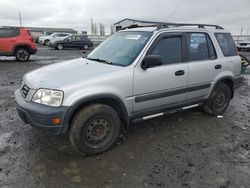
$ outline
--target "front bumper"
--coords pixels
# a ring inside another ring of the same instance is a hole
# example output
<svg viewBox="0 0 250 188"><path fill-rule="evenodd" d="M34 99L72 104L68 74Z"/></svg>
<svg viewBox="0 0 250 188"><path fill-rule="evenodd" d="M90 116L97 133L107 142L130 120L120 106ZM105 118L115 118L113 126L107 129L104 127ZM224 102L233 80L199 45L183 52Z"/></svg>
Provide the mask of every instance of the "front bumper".
<svg viewBox="0 0 250 188"><path fill-rule="evenodd" d="M250 45L246 45L248 46L238 46L238 49L250 49Z"/></svg>
<svg viewBox="0 0 250 188"><path fill-rule="evenodd" d="M240 76L234 77L233 81L234 83L234 89L238 88L242 85L244 78L241 74Z"/></svg>
<svg viewBox="0 0 250 188"><path fill-rule="evenodd" d="M52 107L35 103L25 101L22 95L21 94L19 89L15 91L15 97L17 110L21 119L26 123L36 128L47 131L53 134L57 135L66 133L68 128L68 125L64 123L66 118L66 115L69 109L69 107L63 107L65 106L59 107ZM61 118L61 123L58 125L53 125L52 122L52 118Z"/></svg>

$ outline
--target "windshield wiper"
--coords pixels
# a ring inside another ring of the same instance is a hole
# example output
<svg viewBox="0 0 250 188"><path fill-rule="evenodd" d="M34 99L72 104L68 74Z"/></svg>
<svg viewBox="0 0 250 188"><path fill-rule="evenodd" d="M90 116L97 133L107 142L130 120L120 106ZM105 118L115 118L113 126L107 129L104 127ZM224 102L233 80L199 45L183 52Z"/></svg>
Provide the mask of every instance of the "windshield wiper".
<svg viewBox="0 0 250 188"><path fill-rule="evenodd" d="M95 61L109 64L112 64L112 62L110 61L98 58L90 58L86 57L86 59Z"/></svg>

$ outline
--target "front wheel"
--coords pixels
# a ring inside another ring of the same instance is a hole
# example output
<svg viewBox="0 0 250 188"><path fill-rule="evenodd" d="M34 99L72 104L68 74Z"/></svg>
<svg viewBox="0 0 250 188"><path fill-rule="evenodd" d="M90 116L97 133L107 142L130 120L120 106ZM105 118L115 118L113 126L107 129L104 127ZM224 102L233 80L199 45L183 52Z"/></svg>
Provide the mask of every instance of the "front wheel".
<svg viewBox="0 0 250 188"><path fill-rule="evenodd" d="M27 62L28 61L30 57L30 53L28 49L26 48L18 48L15 52L15 56L17 61L23 62Z"/></svg>
<svg viewBox="0 0 250 188"><path fill-rule="evenodd" d="M212 94L209 100L204 104L204 108L205 112L209 114L210 115L214 116L221 115L225 112L230 102L231 98L231 91L229 87L229 86L224 83L220 83L215 89Z"/></svg>
<svg viewBox="0 0 250 188"><path fill-rule="evenodd" d="M65 47L61 44L58 44L57 47L57 49L61 50Z"/></svg>
<svg viewBox="0 0 250 188"><path fill-rule="evenodd" d="M121 126L121 122L119 116L115 110L109 106L101 104L94 104L84 108L77 113L73 119L70 130L69 135L70 140L75 149L80 153L86 155L97 154L105 151L111 147L114 144L120 133Z"/></svg>
<svg viewBox="0 0 250 188"><path fill-rule="evenodd" d="M50 40L45 40L44 43L44 45L49 46L50 42Z"/></svg>

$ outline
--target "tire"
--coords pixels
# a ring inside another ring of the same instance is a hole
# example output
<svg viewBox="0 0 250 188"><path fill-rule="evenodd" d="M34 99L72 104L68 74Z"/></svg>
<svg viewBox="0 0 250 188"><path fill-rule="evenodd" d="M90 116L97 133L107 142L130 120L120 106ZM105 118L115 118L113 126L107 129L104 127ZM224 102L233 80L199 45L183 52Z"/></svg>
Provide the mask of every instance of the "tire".
<svg viewBox="0 0 250 188"><path fill-rule="evenodd" d="M64 46L62 44L58 44L57 47L58 50L63 50Z"/></svg>
<svg viewBox="0 0 250 188"><path fill-rule="evenodd" d="M15 52L15 56L17 61L21 62L25 62L29 61L30 55L30 51L26 48L17 48Z"/></svg>
<svg viewBox="0 0 250 188"><path fill-rule="evenodd" d="M211 97L210 98L204 105L204 111L208 114L212 116L216 116L221 115L225 112L230 102L231 98L231 91L229 87L229 86L224 83L220 83L215 89L212 93Z"/></svg>
<svg viewBox="0 0 250 188"><path fill-rule="evenodd" d="M84 50L86 50L90 47L89 46L88 44L84 44L83 47Z"/></svg>
<svg viewBox="0 0 250 188"><path fill-rule="evenodd" d="M85 155L91 155L101 153L108 149L114 144L120 133L121 127L121 122L119 116L115 110L109 106L101 104L94 104L84 108L77 113L73 119L70 129L69 133L69 137L71 142L74 147L80 154Z"/></svg>
<svg viewBox="0 0 250 188"><path fill-rule="evenodd" d="M49 46L49 44L50 40L45 40L44 43L44 45Z"/></svg>

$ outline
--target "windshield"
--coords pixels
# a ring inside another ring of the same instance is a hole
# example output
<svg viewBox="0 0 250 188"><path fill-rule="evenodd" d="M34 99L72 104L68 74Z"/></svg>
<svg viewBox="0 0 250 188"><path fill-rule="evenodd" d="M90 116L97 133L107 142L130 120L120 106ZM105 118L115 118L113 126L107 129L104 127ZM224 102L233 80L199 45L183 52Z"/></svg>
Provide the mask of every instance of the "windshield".
<svg viewBox="0 0 250 188"><path fill-rule="evenodd" d="M95 60L101 62L105 62L111 64L123 66L127 66L131 64L135 59L141 51L151 36L153 32L142 32L130 31L127 31L123 32L118 32L114 34L99 46L91 53L87 56L88 59Z"/></svg>

